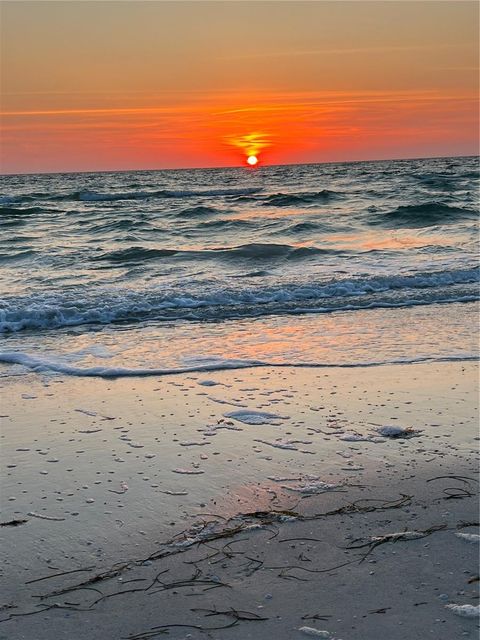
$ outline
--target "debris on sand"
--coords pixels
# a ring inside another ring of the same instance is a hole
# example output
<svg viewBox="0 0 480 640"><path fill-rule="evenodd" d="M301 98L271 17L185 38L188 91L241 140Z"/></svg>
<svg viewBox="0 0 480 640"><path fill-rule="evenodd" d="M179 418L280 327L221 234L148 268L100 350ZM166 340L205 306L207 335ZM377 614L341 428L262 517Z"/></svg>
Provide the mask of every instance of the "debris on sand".
<svg viewBox="0 0 480 640"><path fill-rule="evenodd" d="M240 422L251 425L272 424L279 424L279 421L288 419L288 416L283 416L271 413L251 410L246 410L234 411L224 414L224 418L231 418Z"/></svg>
<svg viewBox="0 0 480 640"><path fill-rule="evenodd" d="M312 444L312 441L304 440L296 440L283 438L279 438L273 441L269 441L260 439L254 439L255 442L259 442L275 448L281 449L285 449L298 451L298 447L294 446L297 444L309 445Z"/></svg>
<svg viewBox="0 0 480 640"><path fill-rule="evenodd" d="M375 431L379 434L384 437L396 439L405 438L409 438L417 436L420 432L419 430L415 430L411 427L387 426L376 427Z"/></svg>
<svg viewBox="0 0 480 640"><path fill-rule="evenodd" d="M314 628L305 626L302 627L297 630L301 632L304 634L309 636L327 639L331 637L330 633L328 631L324 630L318 630Z"/></svg>
<svg viewBox="0 0 480 640"><path fill-rule="evenodd" d="M478 544L480 543L480 535L478 534L473 534L456 532L455 535L459 538L471 543Z"/></svg>
<svg viewBox="0 0 480 640"><path fill-rule="evenodd" d="M17 519L13 519L9 521L1 522L0 523L0 527L11 526L19 526L29 521L28 520L28 519L23 518L19 518Z"/></svg>
<svg viewBox="0 0 480 640"><path fill-rule="evenodd" d="M362 559L362 561L377 547L385 543L394 543L400 541L408 541L420 539L428 536L436 532L443 530L448 526L444 523L440 524L434 525L424 530L415 530L391 533L379 536L372 536L368 538L367 542L357 545L350 545L347 549L360 549L366 547L370 547Z"/></svg>
<svg viewBox="0 0 480 640"><path fill-rule="evenodd" d="M81 413L82 413L90 417L96 417L97 415L98 414L94 411L84 409L80 408L76 408L75 411Z"/></svg>
<svg viewBox="0 0 480 640"><path fill-rule="evenodd" d="M127 483L123 481L120 484L120 490L109 489L108 491L114 493L121 495L125 493L129 488Z"/></svg>
<svg viewBox="0 0 480 640"><path fill-rule="evenodd" d="M176 491L168 490L167 490L160 491L160 492L167 495L177 496L181 496L188 495L188 492L186 491Z"/></svg>
<svg viewBox="0 0 480 640"><path fill-rule="evenodd" d="M338 484L334 484L326 483L319 480L307 482L301 485L293 486L282 485L282 488L295 492L305 494L316 494L334 490L338 488L343 485Z"/></svg>
<svg viewBox="0 0 480 640"><path fill-rule="evenodd" d="M364 434L354 431L345 431L339 433L339 439L343 441L355 442L359 442L363 441L368 442L379 443L384 442L383 438L398 439L406 439L418 436L421 432L410 427L386 426L380 426L374 428L375 434Z"/></svg>
<svg viewBox="0 0 480 640"><path fill-rule="evenodd" d="M50 516L36 513L34 512L30 512L26 515L33 517L46 520L55 521L63 521L66 519L62 517L60 517Z"/></svg>
<svg viewBox="0 0 480 640"><path fill-rule="evenodd" d="M419 539L424 537L424 532L416 531L406 531L402 532L387 534L383 536L374 536L370 538L370 542L394 542L400 540L410 540Z"/></svg>
<svg viewBox="0 0 480 640"><path fill-rule="evenodd" d="M349 442L375 442L373 443L384 442L381 438L376 437L372 435L365 435L355 432L343 432L338 439Z"/></svg>
<svg viewBox="0 0 480 640"><path fill-rule="evenodd" d="M460 605L453 604L446 605L446 608L450 609L453 613L459 616L469 618L473 618L480 617L480 605L475 606L470 604Z"/></svg>
<svg viewBox="0 0 480 640"><path fill-rule="evenodd" d="M231 421L227 421L223 418L217 421L217 423L213 425L209 425L205 428L198 429L203 435L208 437L217 435L217 430L223 429L235 431L242 431L241 427L237 426Z"/></svg>

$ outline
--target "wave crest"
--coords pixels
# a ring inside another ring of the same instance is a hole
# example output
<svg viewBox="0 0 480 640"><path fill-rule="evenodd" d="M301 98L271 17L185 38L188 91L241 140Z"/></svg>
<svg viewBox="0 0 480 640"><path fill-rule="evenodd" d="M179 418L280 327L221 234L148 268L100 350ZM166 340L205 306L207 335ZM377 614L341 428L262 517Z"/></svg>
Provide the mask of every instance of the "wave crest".
<svg viewBox="0 0 480 640"><path fill-rule="evenodd" d="M252 187L246 188L224 188L189 190L172 190L166 189L143 191L110 192L105 193L94 191L84 190L65 193L50 193L46 192L23 194L8 196L2 196L0 199L0 204L15 204L24 202L43 201L47 200L52 201L76 201L93 202L133 200L142 200L160 198L181 198L235 196L246 196L259 193L262 188Z"/></svg>
<svg viewBox="0 0 480 640"><path fill-rule="evenodd" d="M50 329L87 324L106 324L118 322L133 323L150 319L161 320L219 320L231 318L251 318L274 314L328 313L338 311L409 306L454 302L469 302L479 299L480 269L471 269L448 272L433 272L420 274L355 278L322 282L296 283L269 286L261 283L243 287L215 289L196 287L191 290L178 288L142 290L116 289L89 291L67 291L59 295L53 293L27 298L12 297L0 303L0 331L13 332L29 329Z"/></svg>
<svg viewBox="0 0 480 640"><path fill-rule="evenodd" d="M312 205L326 203L339 198L342 195L338 192L324 189L324 190L313 192L280 193L270 195L263 199L262 205L267 206L285 207L299 205Z"/></svg>
<svg viewBox="0 0 480 640"><path fill-rule="evenodd" d="M264 368L353 368L392 365L417 364L432 362L476 361L478 357L464 354L447 357L425 357L384 360L375 360L351 364L308 362L293 363L289 361L279 362L273 362L258 360L211 358L206 362L189 366L181 366L173 368L161 367L142 368L110 367L95 366L91 367L83 367L75 366L65 361L48 359L42 356L35 356L19 351L15 352L0 352L0 363L21 365L36 372L51 371L68 375L82 377L98 377L107 378L161 376L186 373L216 371L263 367Z"/></svg>
<svg viewBox="0 0 480 640"><path fill-rule="evenodd" d="M129 247L131 248L117 250L105 253L98 256L94 256L91 260L98 261L123 262L142 262L146 260L150 260L177 254L177 250L148 248L140 247Z"/></svg>
<svg viewBox="0 0 480 640"><path fill-rule="evenodd" d="M0 217L9 217L26 216L46 211L40 207L26 207L22 208L14 207L4 206L0 208Z"/></svg>
<svg viewBox="0 0 480 640"><path fill-rule="evenodd" d="M452 206L441 203L431 202L421 204L401 206L389 212L378 214L370 218L369 224L374 225L380 225L396 227L407 227L414 228L455 223L461 220L476 220L478 216L478 212L465 208Z"/></svg>

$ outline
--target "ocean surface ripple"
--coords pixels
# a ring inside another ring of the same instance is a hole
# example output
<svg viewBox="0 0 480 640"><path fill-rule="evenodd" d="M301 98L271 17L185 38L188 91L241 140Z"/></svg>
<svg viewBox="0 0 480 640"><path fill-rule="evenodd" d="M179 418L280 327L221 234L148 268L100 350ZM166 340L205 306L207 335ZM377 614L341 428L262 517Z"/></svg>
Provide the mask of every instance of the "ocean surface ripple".
<svg viewBox="0 0 480 640"><path fill-rule="evenodd" d="M199 170L3 176L0 188L0 331L3 343L0 360L16 367L39 369L38 360L60 358L64 371L94 370L110 358L113 371L142 361L147 371L208 369L221 361L230 362L353 365L360 363L476 356L472 308L479 299L478 226L478 158L441 158L434 159ZM415 346L406 333L416 331ZM397 327L394 333L381 323ZM357 332L357 340L344 337ZM416 326L407 325L416 317Z"/></svg>

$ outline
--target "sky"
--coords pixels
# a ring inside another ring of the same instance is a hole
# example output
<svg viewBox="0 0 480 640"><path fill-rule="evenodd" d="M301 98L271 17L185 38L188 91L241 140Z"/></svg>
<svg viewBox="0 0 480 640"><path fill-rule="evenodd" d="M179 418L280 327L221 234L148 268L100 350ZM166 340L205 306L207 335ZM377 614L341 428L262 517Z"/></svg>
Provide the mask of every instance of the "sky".
<svg viewBox="0 0 480 640"><path fill-rule="evenodd" d="M1 173L21 173L233 166L244 164L249 154L257 156L261 164L282 164L478 154L478 3L460 0L340 1L180 1L32 1L14 0L1 3Z"/></svg>

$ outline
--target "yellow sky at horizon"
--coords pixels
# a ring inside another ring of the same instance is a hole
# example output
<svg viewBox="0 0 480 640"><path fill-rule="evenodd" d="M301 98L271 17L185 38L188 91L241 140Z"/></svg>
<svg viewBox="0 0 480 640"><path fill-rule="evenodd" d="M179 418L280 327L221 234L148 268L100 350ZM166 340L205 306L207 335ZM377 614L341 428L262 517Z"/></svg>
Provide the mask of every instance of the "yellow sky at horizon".
<svg viewBox="0 0 480 640"><path fill-rule="evenodd" d="M4 159L1 170L6 172L232 165L242 161L234 142L255 134L268 142L264 155L267 163L300 162L475 153L478 148L478 5L474 2L365 2L351 2L141 2L2 2L2 57L1 80Z"/></svg>

